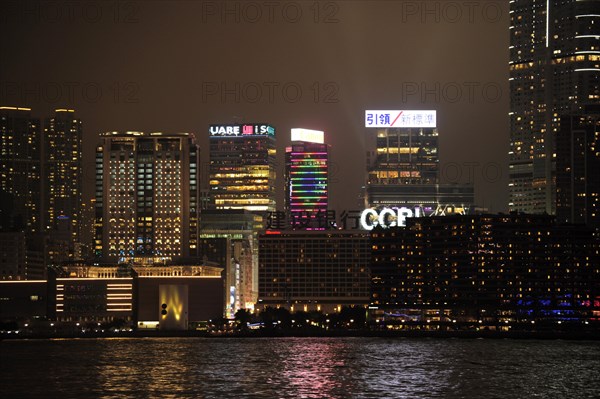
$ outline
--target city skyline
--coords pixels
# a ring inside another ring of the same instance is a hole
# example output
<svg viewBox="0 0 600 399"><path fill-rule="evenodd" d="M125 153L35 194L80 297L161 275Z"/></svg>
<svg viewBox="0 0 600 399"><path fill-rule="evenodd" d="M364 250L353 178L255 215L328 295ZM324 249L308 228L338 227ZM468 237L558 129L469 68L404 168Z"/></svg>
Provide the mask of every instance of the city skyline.
<svg viewBox="0 0 600 399"><path fill-rule="evenodd" d="M5 397L371 397L408 398L455 397L597 397L600 389L600 173L600 0L284 0L266 1L234 0L0 0L0 204L0 386Z"/></svg>
<svg viewBox="0 0 600 399"><path fill-rule="evenodd" d="M372 145L362 121L365 109L437 109L439 114L441 178L449 182L475 180L477 204L494 211L507 211L508 93L508 5L501 1L475 10L472 17L464 11L462 19L450 18L449 11L439 7L437 15L422 15L400 3L343 2L321 8L317 24L313 12L302 2L303 19L293 23L278 14L274 22L251 23L240 10L240 20L209 14L204 1L171 8L164 3L137 3L130 21L125 10L116 23L107 8L95 24L81 16L58 24L40 14L39 22L29 14L5 5L9 19L4 27L20 40L6 42L8 52L15 55L1 64L0 100L3 104L32 107L34 115L47 115L57 108L75 109L84 123L84 202L93 196L93 153L100 131L154 131L195 133L201 148L201 164L208 165L207 125L267 121L278 130L277 175L284 175L284 148L290 144L286 132L297 126L327 131L331 146L330 204L333 209L356 209L361 202L366 167L361 160ZM33 53L54 61L76 50L75 64L34 70L30 68ZM277 207L283 206L284 192L282 182L277 184ZM68 33L70 28L77 29L86 44L82 45ZM171 41L178 35L190 39L189 44ZM19 41L30 47L32 53L22 51ZM153 46L131 46L141 40ZM307 65L304 61L310 55L315 60ZM162 17L178 22L170 26ZM175 36L157 34L172 31ZM397 42L396 37L412 38ZM128 49L135 48L135 58Z"/></svg>

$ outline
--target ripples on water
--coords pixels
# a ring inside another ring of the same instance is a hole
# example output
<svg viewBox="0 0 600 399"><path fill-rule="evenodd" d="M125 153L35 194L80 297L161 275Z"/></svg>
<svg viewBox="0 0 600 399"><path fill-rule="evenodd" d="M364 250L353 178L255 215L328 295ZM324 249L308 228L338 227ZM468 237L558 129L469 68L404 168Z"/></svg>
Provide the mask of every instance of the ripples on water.
<svg viewBox="0 0 600 399"><path fill-rule="evenodd" d="M35 397L138 398L164 397L169 398L482 398L600 398L600 342L430 339L336 338L275 338L254 339L150 338L145 339L105 339L6 341L0 342L0 397L5 398Z"/></svg>

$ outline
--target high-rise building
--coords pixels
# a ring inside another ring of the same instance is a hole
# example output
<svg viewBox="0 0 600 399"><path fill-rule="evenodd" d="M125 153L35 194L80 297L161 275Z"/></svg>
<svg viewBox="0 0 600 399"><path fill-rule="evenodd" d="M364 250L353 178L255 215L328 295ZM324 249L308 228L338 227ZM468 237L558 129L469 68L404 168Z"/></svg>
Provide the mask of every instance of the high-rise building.
<svg viewBox="0 0 600 399"><path fill-rule="evenodd" d="M34 233L39 232L41 228L41 211L42 207L40 179L41 175L41 139L40 120L31 116L31 109L27 108L9 107L1 106L0 111L0 155L2 203L3 213L11 208L11 215L3 215L2 219L6 222L7 226L1 226L6 230Z"/></svg>
<svg viewBox="0 0 600 399"><path fill-rule="evenodd" d="M98 146L96 151L95 256L106 261L125 261L140 257L157 258L167 260L196 254L197 244L199 185L199 151L192 134L186 133L167 134L158 132L154 133L130 132L122 133L113 132L101 134L102 144Z"/></svg>
<svg viewBox="0 0 600 399"><path fill-rule="evenodd" d="M366 128L376 128L376 150L367 154L367 180L365 206L369 208L419 207L427 214L435 213L440 207L447 208L450 204L454 208L460 208L467 211L474 204L474 193L472 184L440 184L440 173L438 147L437 111L366 111ZM456 202L447 204L448 199Z"/></svg>
<svg viewBox="0 0 600 399"><path fill-rule="evenodd" d="M556 207L557 219L562 222L584 224L599 228L600 224L600 168L600 105L594 107L588 106L584 108L583 112L576 115L568 115L561 118L560 129L557 135L556 184L557 191L556 196L557 202Z"/></svg>
<svg viewBox="0 0 600 399"><path fill-rule="evenodd" d="M600 36L600 15L597 1L561 0L512 0L510 4L510 130L509 209L513 211L555 214L556 135L560 128L561 115L578 113L583 104L600 102L600 46L597 41Z"/></svg>
<svg viewBox="0 0 600 399"><path fill-rule="evenodd" d="M433 206L436 202L436 188L439 181L438 136L437 128L399 128L387 129L377 129L376 153L369 159L367 185L367 204L372 207L394 205L428 205Z"/></svg>
<svg viewBox="0 0 600 399"><path fill-rule="evenodd" d="M324 132L302 129L292 129L292 144L286 148L285 161L285 212L295 221L304 218L308 218L312 215L327 213L328 207L329 148L324 142Z"/></svg>
<svg viewBox="0 0 600 399"><path fill-rule="evenodd" d="M58 237L67 243L68 250L65 255L69 258L81 258L82 189L82 121L75 116L74 110L68 109L55 109L55 116L45 119L43 144L44 158L44 178L42 183L44 194L44 231L50 231L53 239Z"/></svg>
<svg viewBox="0 0 600 399"><path fill-rule="evenodd" d="M265 211L272 212L276 210L275 189L276 165L275 129L267 124L244 124L242 125L213 125L209 126L210 144L210 157L209 178L211 203L210 207L216 209L244 209L250 211Z"/></svg>

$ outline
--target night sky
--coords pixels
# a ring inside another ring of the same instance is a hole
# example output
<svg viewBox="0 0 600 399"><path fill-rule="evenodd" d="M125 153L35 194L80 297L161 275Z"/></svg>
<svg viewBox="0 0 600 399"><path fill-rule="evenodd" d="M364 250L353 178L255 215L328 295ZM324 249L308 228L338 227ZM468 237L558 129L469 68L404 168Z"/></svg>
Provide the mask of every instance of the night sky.
<svg viewBox="0 0 600 399"><path fill-rule="evenodd" d="M94 180L93 153L100 132L133 130L195 133L202 150L203 164L208 161L208 124L221 123L266 122L276 127L279 162L282 166L284 147L289 144L290 128L298 127L324 130L332 149L331 207L335 209L362 209L359 198L365 179L365 152L374 140L367 138L374 133L364 127L364 109L437 109L442 179L447 182L475 180L476 203L494 212L506 211L508 172L508 70L509 18L507 1L362 1L312 2L117 1L73 3L68 1L28 2L3 1L0 6L0 105L31 107L35 116L48 117L55 108L74 108L84 123L85 200L92 197ZM278 167L278 208L283 206L283 166Z"/></svg>

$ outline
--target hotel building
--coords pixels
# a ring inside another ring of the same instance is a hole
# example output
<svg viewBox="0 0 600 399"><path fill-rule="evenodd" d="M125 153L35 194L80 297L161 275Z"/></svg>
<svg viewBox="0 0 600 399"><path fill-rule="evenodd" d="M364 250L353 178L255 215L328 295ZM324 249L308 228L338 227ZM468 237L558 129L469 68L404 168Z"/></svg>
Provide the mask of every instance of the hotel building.
<svg viewBox="0 0 600 399"><path fill-rule="evenodd" d="M97 147L96 154L95 251L96 257L108 262L123 262L138 257L160 258L166 260L189 256L196 253L197 247L199 176L199 150L192 135L187 133L168 134L159 132L155 133L129 132L124 133L110 132L101 135L103 143Z"/></svg>
<svg viewBox="0 0 600 399"><path fill-rule="evenodd" d="M252 211L272 212L276 210L275 199L276 158L275 137L275 129L267 124L244 124L242 125L213 125L209 126L210 144L210 165L209 169L210 205L211 209L241 209Z"/></svg>
<svg viewBox="0 0 600 399"><path fill-rule="evenodd" d="M524 322L581 322L589 320L600 320L600 243L591 229L581 225L560 225L555 223L554 217L545 215L512 215L456 215L452 216L408 219L406 228L377 228L372 231L371 306L374 315L389 321L429 323L471 323L495 326Z"/></svg>
<svg viewBox="0 0 600 399"><path fill-rule="evenodd" d="M284 307L292 311L321 311L325 313L340 311L343 306L367 306L369 299L369 266L371 258L370 238L368 232L335 230L325 231L288 231L268 230L259 236L259 307Z"/></svg>
<svg viewBox="0 0 600 399"><path fill-rule="evenodd" d="M563 115L580 113L582 105L600 102L600 15L597 1L561 0L511 0L510 5L510 94L509 207L511 211L554 214L556 209L556 139Z"/></svg>

